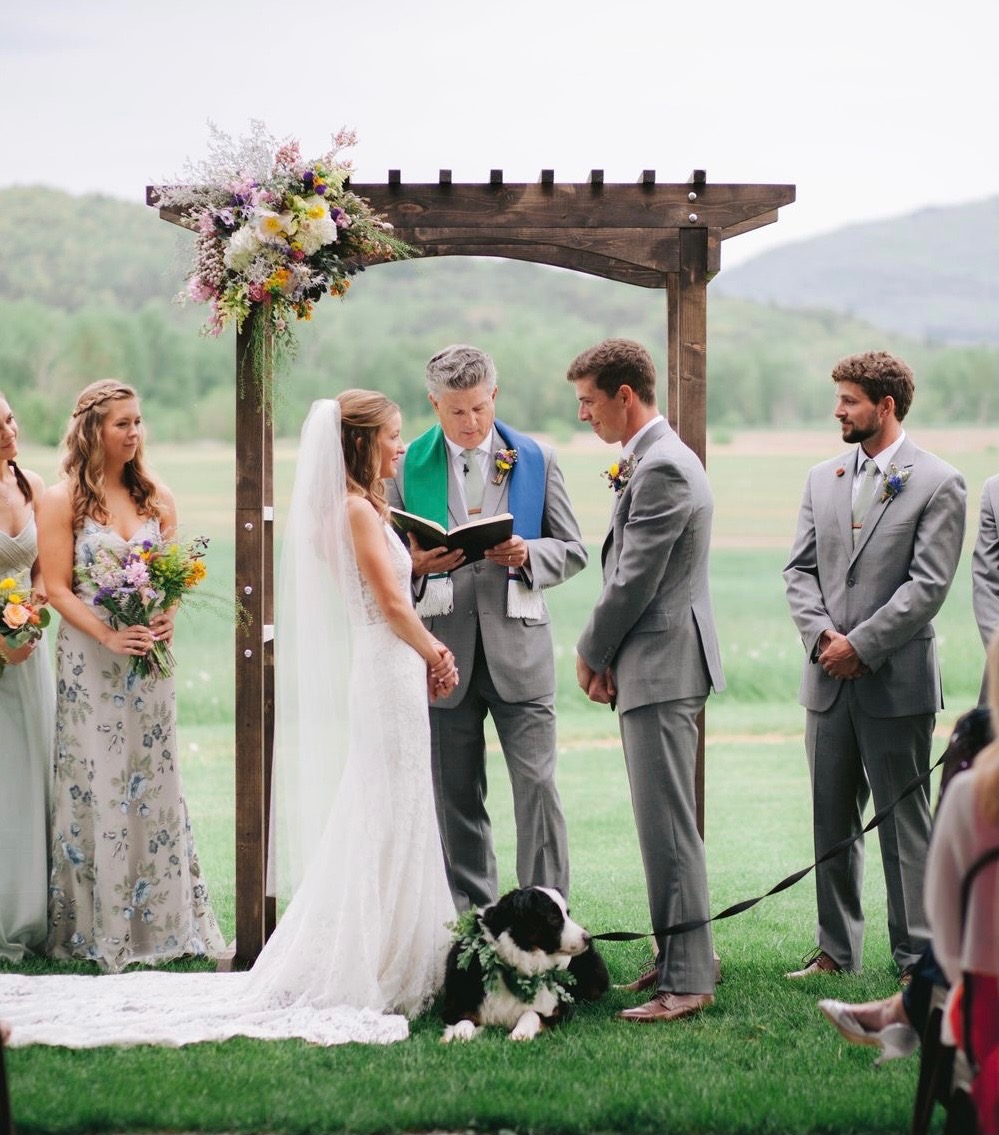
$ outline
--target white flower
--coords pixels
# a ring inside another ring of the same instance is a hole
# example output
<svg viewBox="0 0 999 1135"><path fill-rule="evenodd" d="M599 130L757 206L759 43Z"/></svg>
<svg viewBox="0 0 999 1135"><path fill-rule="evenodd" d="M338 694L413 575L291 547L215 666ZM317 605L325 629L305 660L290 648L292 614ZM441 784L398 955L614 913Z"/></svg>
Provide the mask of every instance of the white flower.
<svg viewBox="0 0 999 1135"><path fill-rule="evenodd" d="M295 229L295 218L293 213L289 212L279 213L266 209L258 209L255 213L253 222L258 239L265 243L272 244L284 243Z"/></svg>
<svg viewBox="0 0 999 1135"><path fill-rule="evenodd" d="M260 249L261 245L254 231L249 225L245 225L231 235L223 259L226 267L235 272L243 271L248 266Z"/></svg>
<svg viewBox="0 0 999 1135"><path fill-rule="evenodd" d="M322 247L337 240L337 225L326 212L325 216L315 219L302 220L295 235L295 242L307 256L313 255Z"/></svg>

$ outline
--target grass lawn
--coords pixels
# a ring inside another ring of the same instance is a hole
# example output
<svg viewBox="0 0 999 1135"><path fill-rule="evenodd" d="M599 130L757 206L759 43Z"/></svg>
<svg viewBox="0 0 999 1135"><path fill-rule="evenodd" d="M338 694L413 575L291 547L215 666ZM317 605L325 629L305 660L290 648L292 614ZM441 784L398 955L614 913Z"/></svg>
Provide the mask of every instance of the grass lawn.
<svg viewBox="0 0 999 1135"><path fill-rule="evenodd" d="M178 1050L148 1048L71 1051L38 1047L7 1054L15 1119L24 1132L225 1131L896 1132L908 1129L917 1071L915 1058L872 1069L872 1051L845 1044L815 1009L819 996L856 1000L884 996L898 988L888 950L877 840L870 839L865 894L869 922L863 975L788 983L781 976L812 946L814 917L812 877L741 915L715 924L724 977L714 1008L699 1018L667 1026L625 1025L613 1012L641 999L615 991L565 1027L522 1046L493 1033L465 1047L439 1045L440 1022L431 1014L414 1023L410 1041L384 1048L349 1046L322 1050L297 1041L266 1043L241 1039ZM713 587L729 689L710 701L707 714L706 839L713 910L761 893L811 860L810 810L796 691L801 649L787 614L780 577L806 468L839 448L832 429L810 437L735 438L709 450L708 466L717 498ZM592 555L590 569L550 594L558 652L561 787L570 831L574 914L594 931L649 928L642 873L615 720L607 708L590 705L574 687L573 644L599 585L599 547L612 500L599 474L613 456L603 448L581 443L559 453ZM232 629L212 615L180 620L178 633L180 736L185 780L202 859L216 909L229 936L234 924ZM996 466L997 447L978 430L946 442L913 428L914 437L961 468L969 483L969 532L956 583L937 621L948 708L939 716L934 755L940 755L953 719L976 700L984 655L970 614L969 561L981 482ZM208 568L215 588L225 591L232 581L232 452L216 446L153 448L154 463L177 492L185 531L212 537ZM490 748L490 797L505 885L513 885L512 808L502 757ZM645 942L604 945L614 980L630 980L649 953ZM282 443L276 460L278 511L289 488L294 449ZM55 455L35 450L24 463L51 479Z"/></svg>

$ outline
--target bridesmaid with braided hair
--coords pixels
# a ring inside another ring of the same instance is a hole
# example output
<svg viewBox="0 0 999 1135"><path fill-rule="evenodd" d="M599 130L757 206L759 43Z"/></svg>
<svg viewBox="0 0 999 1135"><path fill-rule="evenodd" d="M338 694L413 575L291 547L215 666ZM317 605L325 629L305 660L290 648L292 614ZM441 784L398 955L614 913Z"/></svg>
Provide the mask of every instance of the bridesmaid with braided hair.
<svg viewBox="0 0 999 1135"><path fill-rule="evenodd" d="M49 659L43 641L35 640L14 648L0 636L0 867L0 961L17 962L27 953L43 951L46 939L46 899L48 874L47 821L54 707L54 689ZM38 568L36 514L45 488L39 475L18 465L18 425L8 400L0 393L0 581L12 580L25 598L32 591L44 601L44 587Z"/></svg>
<svg viewBox="0 0 999 1135"><path fill-rule="evenodd" d="M94 604L95 588L75 571L107 549L119 557L149 540L154 544L173 538L177 527L176 505L169 489L146 470L139 400L133 388L115 380L100 380L80 393L66 432L60 482L45 491L40 515L39 552L50 603L61 617L56 660L56 704L48 947L51 957L93 960L112 973L136 962L154 964L189 955L216 957L224 945L201 872L177 764L175 691L173 677L136 675L131 658L145 655L156 641L171 642L174 613L158 613L147 626L113 627L104 608Z"/></svg>

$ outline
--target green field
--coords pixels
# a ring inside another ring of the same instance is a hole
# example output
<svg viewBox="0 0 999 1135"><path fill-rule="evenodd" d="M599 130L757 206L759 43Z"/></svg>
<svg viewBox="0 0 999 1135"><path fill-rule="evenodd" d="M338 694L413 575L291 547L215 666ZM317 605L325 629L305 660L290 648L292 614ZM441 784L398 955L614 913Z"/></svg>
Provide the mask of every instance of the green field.
<svg viewBox="0 0 999 1135"><path fill-rule="evenodd" d="M520 1047L490 1035L459 1051L438 1045L439 1025L431 1015L414 1024L412 1040L384 1051L354 1048L319 1050L295 1041L271 1045L242 1040L178 1051L146 1050L87 1052L33 1049L9 1053L15 1114L23 1131L429 1131L434 1130L766 1132L891 1132L907 1129L917 1069L914 1059L871 1071L871 1052L845 1045L815 1011L816 998L830 994L853 1000L884 995L897 987L887 945L883 889L876 840L870 840L865 902L869 920L864 975L786 983L781 976L813 942L814 904L811 878L716 927L724 978L714 1010L695 1021L660 1028L625 1027L611 1012L636 1000L616 991L567 1028ZM713 910L760 893L811 860L810 809L796 693L802 651L786 610L781 577L806 469L840 449L834 424L815 434L736 435L709 447L708 468L717 500L711 581L729 690L708 702L706 759L706 837ZM574 685L574 642L599 586L599 548L613 499L600 473L614 453L587 440L560 448L560 458L591 554L588 570L550 594L559 663L560 783L569 824L575 915L592 929L649 929L644 887L615 719L606 707L590 705ZM177 636L179 719L184 772L203 864L227 936L233 929L233 628L212 613L179 619ZM947 707L939 717L935 755L942 751L952 720L977 700L984 655L971 613L969 567L981 482L999 466L998 438L983 431L937 433L912 429L916 440L960 467L969 484L969 530L955 585L937 621ZM153 463L178 496L184 532L210 536L209 587L227 592L233 579L233 453L216 445L152 447ZM513 883L512 808L501 756L491 749L491 799L504 885ZM615 980L629 980L649 949L642 943L604 947ZM276 453L278 527L293 468L294 446L281 443ZM34 450L24 461L51 479L55 454Z"/></svg>

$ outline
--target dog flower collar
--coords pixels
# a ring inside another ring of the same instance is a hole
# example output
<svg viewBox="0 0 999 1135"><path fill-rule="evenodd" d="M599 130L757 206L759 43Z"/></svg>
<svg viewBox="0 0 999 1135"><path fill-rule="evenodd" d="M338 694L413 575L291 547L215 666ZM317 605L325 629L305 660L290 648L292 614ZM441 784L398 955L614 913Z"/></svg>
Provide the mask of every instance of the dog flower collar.
<svg viewBox="0 0 999 1135"><path fill-rule="evenodd" d="M480 912L470 908L448 925L453 933L453 939L462 946L457 958L458 969L467 970L476 957L482 970L483 983L486 988L494 988L500 982L520 1000L528 1004L532 1002L542 988L547 988L560 1002L573 1003L573 998L566 987L575 983L575 976L566 969L554 969L530 975L521 973L498 956L494 939L480 921Z"/></svg>

